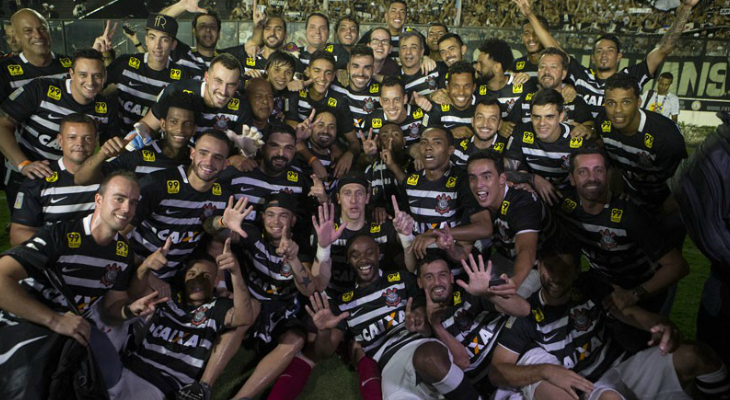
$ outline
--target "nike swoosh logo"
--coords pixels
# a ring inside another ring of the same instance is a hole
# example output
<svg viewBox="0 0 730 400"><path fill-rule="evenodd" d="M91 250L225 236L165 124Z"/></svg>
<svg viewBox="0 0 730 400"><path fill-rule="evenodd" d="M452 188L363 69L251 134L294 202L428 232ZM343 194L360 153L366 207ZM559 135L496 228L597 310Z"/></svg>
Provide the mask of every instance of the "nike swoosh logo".
<svg viewBox="0 0 730 400"><path fill-rule="evenodd" d="M539 160L539 158L533 157L526 157L526 161L528 162L535 161Z"/></svg>
<svg viewBox="0 0 730 400"><path fill-rule="evenodd" d="M353 317L360 313L363 309L362 307L354 311L352 311L350 312L349 317Z"/></svg>
<svg viewBox="0 0 730 400"><path fill-rule="evenodd" d="M51 198L50 202L51 204L55 204L67 198L68 196L64 197L58 198Z"/></svg>
<svg viewBox="0 0 730 400"><path fill-rule="evenodd" d="M83 268L77 267L75 268L65 267L61 269L63 274L71 273L85 269Z"/></svg>
<svg viewBox="0 0 730 400"><path fill-rule="evenodd" d="M3 354L0 354L0 365L4 364L7 360L11 358L20 348L30 343L43 339L47 337L47 335L27 340L17 344L7 352Z"/></svg>
<svg viewBox="0 0 730 400"><path fill-rule="evenodd" d="M268 261L268 259L264 256L258 253L255 253L254 257L260 260L264 261Z"/></svg>
<svg viewBox="0 0 730 400"><path fill-rule="evenodd" d="M48 119L55 120L60 120L64 117L63 116L51 114L49 114L48 117Z"/></svg>
<svg viewBox="0 0 730 400"><path fill-rule="evenodd" d="M138 83L133 81L130 81L129 84L130 87L140 87L144 85L142 83Z"/></svg>
<svg viewBox="0 0 730 400"><path fill-rule="evenodd" d="M168 209L166 211L165 209L165 214L168 215L172 215L177 213L180 211L175 211Z"/></svg>
<svg viewBox="0 0 730 400"><path fill-rule="evenodd" d="M548 342L555 338L558 334L560 332L555 332L555 333L549 336L550 337L546 336L544 338L544 342Z"/></svg>

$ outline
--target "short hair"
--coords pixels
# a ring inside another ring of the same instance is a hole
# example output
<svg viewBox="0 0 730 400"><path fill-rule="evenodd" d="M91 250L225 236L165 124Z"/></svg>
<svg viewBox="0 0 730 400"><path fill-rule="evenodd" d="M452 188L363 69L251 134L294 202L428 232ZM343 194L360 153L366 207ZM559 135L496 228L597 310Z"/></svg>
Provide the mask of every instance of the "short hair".
<svg viewBox="0 0 730 400"><path fill-rule="evenodd" d="M400 35L400 39L399 43L403 43L404 41L413 37L417 37L419 41L421 48L424 49L424 39L422 35L416 31L412 30L413 31L407 31Z"/></svg>
<svg viewBox="0 0 730 400"><path fill-rule="evenodd" d="M377 243L373 237L368 233L359 233L347 240L346 245L346 254L349 258L349 250L353 243L359 239L359 238L364 237L369 239L377 245Z"/></svg>
<svg viewBox="0 0 730 400"><path fill-rule="evenodd" d="M213 16L217 24L217 31L220 32L222 27L222 23L219 15L213 8L209 7L205 7L206 13L196 13L192 21L192 26L195 30L198 21L200 17L207 16Z"/></svg>
<svg viewBox="0 0 730 400"><path fill-rule="evenodd" d="M496 106L501 109L501 103L500 103L498 98L497 97L493 97L489 96L491 97L485 97L478 101L476 105L479 106L479 105L486 106ZM501 111L500 113L500 118L501 116Z"/></svg>
<svg viewBox="0 0 730 400"><path fill-rule="evenodd" d="M220 130L216 129L207 129L200 134L196 140L196 144L200 142L203 137L209 136L216 139L224 142L227 146L230 152L233 147L233 145L224 132Z"/></svg>
<svg viewBox="0 0 730 400"><path fill-rule="evenodd" d="M582 146L574 150L571 154L569 160L569 167L568 169L569 173L573 173L575 169L576 158L581 155L590 155L594 154L601 155L604 160L604 166L608 169L611 165L610 160L605 151L593 140L585 141Z"/></svg>
<svg viewBox="0 0 730 400"><path fill-rule="evenodd" d="M117 177L120 177L125 179L139 187L139 181L135 173L131 171L118 169L106 175L101 182L97 191L97 194L104 196L111 180Z"/></svg>
<svg viewBox="0 0 730 400"><path fill-rule="evenodd" d="M674 80L674 77L672 73L670 72L664 72L660 74L658 78L661 79L667 79Z"/></svg>
<svg viewBox="0 0 730 400"><path fill-rule="evenodd" d="M349 16L344 16L340 18L339 18L336 23L334 28L335 32L338 31L339 28L342 22L347 21L353 22L355 24L358 34L360 29L360 25L358 21L353 17Z"/></svg>
<svg viewBox="0 0 730 400"><path fill-rule="evenodd" d="M403 4L407 12L408 9L408 6L406 2L406 0L392 0L388 6L388 8L392 5L398 3Z"/></svg>
<svg viewBox="0 0 730 400"><path fill-rule="evenodd" d="M467 170L472 163L482 160L489 160L493 162L495 166L497 173L501 175L505 172L504 159L503 154L493 149L489 148L490 149L484 149L472 154L468 159L466 166Z"/></svg>
<svg viewBox="0 0 730 400"><path fill-rule="evenodd" d="M382 81L381 84L381 94L383 89L387 87L398 87L400 88L402 93L406 94L405 87L405 86L402 81L398 76L385 76Z"/></svg>
<svg viewBox="0 0 730 400"><path fill-rule="evenodd" d="M294 128L287 124L282 122L276 121L268 126L263 132L265 145L274 133L278 133L288 135L292 137L295 142L297 141L296 134Z"/></svg>
<svg viewBox="0 0 730 400"><path fill-rule="evenodd" d="M336 65L336 61L332 53L329 52L325 50L317 50L311 55L309 66L313 65L314 62L318 60L325 60L333 65L333 69Z"/></svg>
<svg viewBox="0 0 730 400"><path fill-rule="evenodd" d="M350 52L350 60L355 57L360 56L368 56L372 58L374 58L374 54L373 49L365 45L361 44L357 44L352 47L352 48Z"/></svg>
<svg viewBox="0 0 730 400"><path fill-rule="evenodd" d="M437 250L435 251L427 251L425 257L417 261L415 269L415 276L419 278L423 266L439 261L443 261L446 265L450 272L449 262L446 256L442 250Z"/></svg>
<svg viewBox="0 0 730 400"><path fill-rule="evenodd" d="M61 120L59 128L59 134L64 131L65 126L70 123L83 124L87 124L92 126L95 132L97 127L94 119L87 115L82 113L72 113L64 116Z"/></svg>
<svg viewBox="0 0 730 400"><path fill-rule="evenodd" d="M270 54L268 59L266 63L265 70L272 66L276 64L282 64L290 66L294 71L296 68L296 59L289 53L281 50L277 50Z"/></svg>
<svg viewBox="0 0 730 400"><path fill-rule="evenodd" d="M429 29L435 27L441 27L445 29L448 34L449 31L448 26L445 25L445 24L438 22L434 22L436 23L432 23L429 25Z"/></svg>
<svg viewBox="0 0 730 400"><path fill-rule="evenodd" d="M449 81L455 74L461 74L465 73L471 75L473 81L475 78L475 71L471 63L463 60L462 60L455 63L451 66L448 70Z"/></svg>
<svg viewBox="0 0 730 400"><path fill-rule="evenodd" d="M556 105L558 113L562 113L564 109L564 99L561 93L554 89L545 88L538 91L533 97L530 103L530 111L535 106L543 106L547 105L552 104Z"/></svg>
<svg viewBox="0 0 730 400"><path fill-rule="evenodd" d="M548 47L543 50L541 54L540 59L547 55L554 55L559 56L561 60L561 64L564 70L568 70L570 65L570 61L568 55L563 51L557 48L553 47Z"/></svg>
<svg viewBox="0 0 730 400"><path fill-rule="evenodd" d="M170 96L166 102L163 106L163 113L165 120L170 108L176 108L190 111L196 114L195 100L192 94L182 92L182 93L174 96Z"/></svg>
<svg viewBox="0 0 730 400"><path fill-rule="evenodd" d="M636 97L638 98L641 93L639 85L638 79L630 75L623 73L619 72L614 74L606 80L604 93L606 93L610 90L616 89L633 90Z"/></svg>
<svg viewBox="0 0 730 400"><path fill-rule="evenodd" d="M544 16L540 15L536 15L536 17L543 26L547 28L549 25L548 21L547 20ZM524 30L524 25L530 24L532 22L528 19L524 19L522 22L522 26Z"/></svg>
<svg viewBox="0 0 730 400"><path fill-rule="evenodd" d="M390 32L387 28L383 27L376 27L368 32L368 43L370 39L370 38L375 31L381 30L387 33L388 37L391 38L392 36Z"/></svg>
<svg viewBox="0 0 730 400"><path fill-rule="evenodd" d="M604 34L600 35L597 39L595 39L593 44L595 49L596 44L600 41L603 40L609 40L615 43L617 49L617 53L621 53L621 44L620 40L616 35L610 34L606 33L608 34Z"/></svg>
<svg viewBox="0 0 730 400"><path fill-rule="evenodd" d="M226 69L230 70L234 70L238 69L239 71L243 71L240 63L236 57L228 53L222 53L213 58L210 64L209 69L210 70L217 64L223 65Z"/></svg>
<svg viewBox="0 0 730 400"><path fill-rule="evenodd" d="M268 16L267 17L267 22L273 19L278 19L282 22L284 29L285 33L287 30L287 24L286 19L282 16L278 14L273 14ZM265 23L264 26L266 25Z"/></svg>
<svg viewBox="0 0 730 400"><path fill-rule="evenodd" d="M76 64L77 60L82 59L86 59L97 60L104 65L103 57L102 53L95 49L91 48L82 48L75 51L72 56L72 65L71 67L73 70Z"/></svg>
<svg viewBox="0 0 730 400"><path fill-rule="evenodd" d="M311 18L317 16L315 17L320 17L324 19L326 23L327 28L329 31L330 22L328 17L322 13L318 12L313 12L307 16L305 23L305 28L307 27L309 23Z"/></svg>
<svg viewBox="0 0 730 400"><path fill-rule="evenodd" d="M450 129L442 125L439 125L435 124L428 126L421 134L420 136L422 139L426 132L428 132L432 130L438 130L444 132L446 137L447 143L450 147L455 145L455 140L453 134Z"/></svg>
<svg viewBox="0 0 730 400"><path fill-rule="evenodd" d="M446 40L455 39L460 47L464 45L463 41L460 35L459 35L455 33L447 33L442 36L439 39L437 43L439 45Z"/></svg>
<svg viewBox="0 0 730 400"><path fill-rule="evenodd" d="M116 50L115 52L114 48L109 48L109 50L107 52L111 54L111 58L112 60L116 59Z"/></svg>
<svg viewBox="0 0 730 400"><path fill-rule="evenodd" d="M510 45L504 40L496 38L489 38L484 41L479 48L479 52L488 54L490 58L501 65L503 71L508 71L514 61L514 57Z"/></svg>
<svg viewBox="0 0 730 400"><path fill-rule="evenodd" d="M317 105L313 107L315 114L314 119L316 119L319 115L324 113L328 113L334 116L336 124L338 123L336 109L329 107L325 105Z"/></svg>

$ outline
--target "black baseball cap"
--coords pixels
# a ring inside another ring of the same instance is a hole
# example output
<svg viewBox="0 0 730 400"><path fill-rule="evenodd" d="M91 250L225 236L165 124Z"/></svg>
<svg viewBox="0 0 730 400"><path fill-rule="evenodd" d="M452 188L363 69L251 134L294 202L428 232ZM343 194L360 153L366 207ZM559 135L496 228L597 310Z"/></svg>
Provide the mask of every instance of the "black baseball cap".
<svg viewBox="0 0 730 400"><path fill-rule="evenodd" d="M162 14L150 14L147 20L146 29L151 29L163 32L169 34L175 39L178 31L178 24L175 18Z"/></svg>
<svg viewBox="0 0 730 400"><path fill-rule="evenodd" d="M364 173L354 171L350 171L337 181L337 193L346 185L351 184L358 184L363 186L367 191L370 186L369 182L367 178Z"/></svg>
<svg viewBox="0 0 730 400"><path fill-rule="evenodd" d="M265 210L271 207L278 207L286 209L290 211L295 214L297 210L297 200L295 196L291 193L290 193L280 191L269 194L266 198L264 209Z"/></svg>

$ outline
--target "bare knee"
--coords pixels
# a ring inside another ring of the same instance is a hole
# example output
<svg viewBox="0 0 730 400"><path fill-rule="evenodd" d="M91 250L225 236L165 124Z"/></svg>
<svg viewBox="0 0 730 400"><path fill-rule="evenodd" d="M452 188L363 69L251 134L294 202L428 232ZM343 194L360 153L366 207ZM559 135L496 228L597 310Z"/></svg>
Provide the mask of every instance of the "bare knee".
<svg viewBox="0 0 730 400"><path fill-rule="evenodd" d="M705 344L694 342L690 342L682 345L673 353L673 364L676 372L681 383L684 384L691 382L695 377L714 372L721 368L722 364L721 360L713 350Z"/></svg>
<svg viewBox="0 0 730 400"><path fill-rule="evenodd" d="M301 351L306 343L306 338L305 334L297 330L289 330L282 335L279 340L279 346L286 348L291 352L297 353L297 352Z"/></svg>
<svg viewBox="0 0 730 400"><path fill-rule="evenodd" d="M421 344L414 353L412 362L416 371L423 380L429 383L437 382L443 379L447 374L452 364L450 360L448 350L438 342L431 341Z"/></svg>

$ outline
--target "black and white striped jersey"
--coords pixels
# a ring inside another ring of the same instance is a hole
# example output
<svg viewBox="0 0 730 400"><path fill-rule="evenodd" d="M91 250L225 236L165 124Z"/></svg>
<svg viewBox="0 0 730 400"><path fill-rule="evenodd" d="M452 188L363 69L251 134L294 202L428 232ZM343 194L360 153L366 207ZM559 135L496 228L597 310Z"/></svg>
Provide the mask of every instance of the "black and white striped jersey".
<svg viewBox="0 0 730 400"><path fill-rule="evenodd" d="M591 109L594 119L603 108L606 79L600 79L591 68L584 67L577 59L571 56L568 77L573 83L579 96L583 97L584 101ZM624 68L617 72L627 74L638 79L640 92L645 84L654 77L650 73L647 61L645 59L637 64Z"/></svg>
<svg viewBox="0 0 730 400"><path fill-rule="evenodd" d="M382 224L377 224L366 220L365 224L358 230L345 229L339 239L331 244L331 277L327 292L330 297L335 297L354 289L357 275L353 267L349 265L346 252L348 239L365 234L371 236L379 246L380 252L380 265L384 265L384 260L391 264L403 251L391 221L386 221ZM310 236L311 252L306 256L308 261L313 262L318 242L316 231L313 230ZM342 219L338 218L335 228L342 224Z"/></svg>
<svg viewBox="0 0 730 400"><path fill-rule="evenodd" d="M462 110L457 109L454 105L448 104L438 104L432 103L432 109L425 116L422 123L424 128L426 128L430 125L441 125L452 130L461 127L465 126L472 129L472 121L476 107L476 96L472 96L472 100L470 105L466 109Z"/></svg>
<svg viewBox="0 0 730 400"><path fill-rule="evenodd" d="M93 214L89 214L85 217L74 221L64 222L43 227L29 240L7 251L3 255L10 256L23 266L29 276L20 283L31 295L48 307L57 312L64 313L72 309L63 296L53 287L44 273L46 269L53 270L65 284L74 301L79 312L88 315L93 305L109 291L126 291L134 272L133 254L124 235L117 234L109 244L98 245L91 234L91 221Z"/></svg>
<svg viewBox="0 0 730 400"><path fill-rule="evenodd" d="M305 143L305 145L316 158L320 161L327 172L327 178L322 181L327 195L331 196L336 191L338 180L335 174L336 161L335 157L343 151L337 149L339 152L332 153L332 148L326 149L326 153L321 153L318 151L313 150L311 142L308 138ZM298 152L293 163L295 169L299 169L305 177L310 177L314 174L313 169L303 157ZM337 146L337 142L333 146Z"/></svg>
<svg viewBox="0 0 730 400"><path fill-rule="evenodd" d="M531 306L531 315L519 318L511 317L505 325L498 341L499 345L516 354L523 354L537 345L556 357L563 366L595 382L611 367L624 359L628 356L614 338L608 325L608 314L601 306L603 298L612 292L611 286L583 274L574 284L571 298L568 303L557 306L549 306L542 301L542 289L532 295L528 300Z"/></svg>
<svg viewBox="0 0 730 400"><path fill-rule="evenodd" d="M458 341L464 346L469 357L470 364L464 371L472 382L486 378L493 348L497 342L497 338L507 319L505 315L496 310L495 306L488 299L473 296L454 284L454 291L450 302L447 307L441 323L444 328Z"/></svg>
<svg viewBox="0 0 730 400"><path fill-rule="evenodd" d="M606 277L609 281L627 289L635 287L645 282L652 277L657 267L657 261L674 247L657 229L660 224L650 213L631 201L622 199L618 196L611 196L601 212L595 215L585 212L576 193L572 191L563 194L563 200L558 212L566 232L580 247L591 267Z"/></svg>
<svg viewBox="0 0 730 400"><path fill-rule="evenodd" d="M335 314L349 311L349 315L337 328L343 331L349 330L367 355L375 360L382 369L390 359L401 347L423 337L419 334L407 331L405 323L405 310L409 298L414 298L412 306L414 309L426 304L423 295L419 290L413 277L407 270L403 269L396 272L387 273L380 270L380 278L364 287L359 286L331 300L334 304L331 308Z"/></svg>
<svg viewBox="0 0 730 400"><path fill-rule="evenodd" d="M297 92L290 92L285 105L285 119L298 122L303 121L309 117L313 108L325 108L334 112L338 120L337 127L337 136L344 139L344 134L354 131L355 128L354 121L347 98L341 94L330 88L321 100L313 100L310 96L309 89L306 88Z"/></svg>
<svg viewBox="0 0 730 400"><path fill-rule="evenodd" d="M264 58L261 54L256 55L252 57L246 53L244 45L237 45L221 50L221 53L227 53L233 55L240 62L243 69L242 71L242 75L251 70L255 70L264 75L268 59Z"/></svg>
<svg viewBox="0 0 730 400"><path fill-rule="evenodd" d="M463 139L455 146L455 150L451 157L451 162L458 167L466 170L467 163L470 156L482 150L482 149L477 148L474 142L474 136ZM509 140L495 133L492 143L488 147L500 153L503 153Z"/></svg>
<svg viewBox="0 0 730 400"><path fill-rule="evenodd" d="M140 180L148 174L162 170L182 166L187 169L191 161L188 155L182 160L172 159L165 155L162 150L163 140L155 140L142 149L130 152L124 152L117 157L109 160L102 165L102 171L105 176L117 170L124 170L134 172Z"/></svg>
<svg viewBox="0 0 730 400"><path fill-rule="evenodd" d="M349 52L340 44L331 44L327 43L323 49L333 55L335 59L335 70L342 69L346 69L349 59ZM305 45L299 49L299 54L297 68L296 72L302 73L310 64L312 53L307 51L307 46Z"/></svg>
<svg viewBox="0 0 730 400"><path fill-rule="evenodd" d="M11 219L13 223L34 227L39 227L65 221L80 219L89 214L94 208L94 196L99 186L98 184L85 186L76 185L74 181L74 175L67 171L62 158L52 162L50 168L54 171L52 175L44 179L26 179L21 186L14 205Z"/></svg>
<svg viewBox="0 0 730 400"><path fill-rule="evenodd" d="M171 52L170 56L176 65L180 66L187 70L190 79L202 80L206 71L208 70L210 63L218 54L216 51L213 56L205 56L187 44L178 40L178 43L175 49Z"/></svg>
<svg viewBox="0 0 730 400"><path fill-rule="evenodd" d="M447 71L441 69L437 64L436 68L427 74L423 74L420 69L414 74L408 75L401 69L399 73L399 76L405 87L405 94L411 99L414 92L422 96L426 96L441 88L445 88L445 76Z"/></svg>
<svg viewBox="0 0 730 400"><path fill-rule="evenodd" d="M379 97L380 99L380 84L372 80L362 91L353 91L351 87L343 87L337 82L333 83L332 89L342 95L347 99L350 110L353 117L355 128L362 130L366 136L367 134L364 129L368 119L375 109L380 108Z"/></svg>
<svg viewBox="0 0 730 400"><path fill-rule="evenodd" d="M146 176L140 183L141 199L132 223L135 227L130 236L131 245L138 256L146 257L164 245L167 238L171 238L172 246L166 257L168 261L166 265L158 271L152 271L160 279L170 280L182 266L181 264L188 255L193 252L204 236L203 221L213 216L222 215L231 194L227 183L216 182L209 191L199 192L190 185L185 168L179 165L178 167L155 172Z"/></svg>
<svg viewBox="0 0 730 400"><path fill-rule="evenodd" d="M301 171L291 167L277 176L266 175L259 167L247 172L240 172L233 167L229 167L222 178L230 180L230 190L237 200L243 197L248 198L249 204L255 206L253 211L246 220L256 220L259 213L263 211L263 207L267 196L277 192L284 192L296 196L299 210L297 214L301 217L308 217L307 206L310 202L308 195L311 190L312 183L309 177L304 175Z"/></svg>
<svg viewBox="0 0 730 400"><path fill-rule="evenodd" d="M71 84L70 80L47 78L41 78L34 80L12 93L0 106L3 112L19 123L15 133L16 139L21 149L30 160L56 160L62 157L62 152L56 140L60 127L60 123L64 116L74 113L81 113L93 118L97 125L97 132L100 138L108 138L116 134L115 127L117 120L117 107L114 100L101 96L97 96L94 101L84 105L78 103L71 94Z"/></svg>
<svg viewBox="0 0 730 400"><path fill-rule="evenodd" d="M253 115L248 102L243 95L237 92L224 107L217 109L207 106L204 101L204 96L206 89L206 82L191 79L174 82L167 86L151 109L154 116L159 119L163 119L167 108L166 103L175 96L188 95L193 95L196 114L197 135L208 129L214 129L223 131L230 129L240 133L242 125L251 125Z"/></svg>
<svg viewBox="0 0 730 400"><path fill-rule="evenodd" d="M293 265L285 264L283 258L276 253L277 247L266 240L263 232L255 225L248 223L243 223L241 227L247 234L247 238L241 238L238 244L233 246L236 254L241 264L249 291L253 297L260 301L292 301L299 293L294 280Z"/></svg>
<svg viewBox="0 0 730 400"><path fill-rule="evenodd" d="M525 93L537 92L537 84L535 79L529 79L526 83L518 85L513 83L514 75L510 75L504 87L495 91L489 89L487 83L482 81L477 81L477 89L475 90L475 94L479 100L486 97L496 99L500 102L501 115L503 120L507 119L515 104L520 97Z"/></svg>
<svg viewBox="0 0 730 400"><path fill-rule="evenodd" d="M0 62L0 102L2 102L15 90L26 85L35 78L43 77L60 79L66 76L72 64L71 58L63 55L58 55L51 53L52 59L50 65L43 67L39 67L35 66L29 62L22 52L20 54L1 59Z"/></svg>
<svg viewBox="0 0 730 400"><path fill-rule="evenodd" d="M406 118L398 124L403 132L406 148L420 140L420 134L423 129L422 124L426 114L421 108L407 104L406 107ZM381 107L380 108L373 111L370 115L363 129L363 133L367 135L371 127L374 134L378 134L380 129L386 122L390 122Z"/></svg>
<svg viewBox="0 0 730 400"><path fill-rule="evenodd" d="M406 197L402 187L394 175L380 159L378 159L366 167L365 174L370 184L371 190L371 195L369 205L373 207L383 207L392 215L394 211L392 205L391 195L396 195L400 205L402 200ZM403 171L410 172L409 165L410 160L407 160L401 167ZM405 201L403 205L405 208Z"/></svg>
<svg viewBox="0 0 730 400"><path fill-rule="evenodd" d="M513 189L505 185L505 192L503 200L497 213L492 215L494 232L492 240L497 252L509 259L514 261L517 255L515 247L515 240L518 235L530 232L535 232L539 234L539 243L553 234L555 229L555 223L549 210L540 198L535 194L525 190Z"/></svg>
<svg viewBox="0 0 730 400"><path fill-rule="evenodd" d="M622 172L626 192L639 203L654 207L661 206L670 193L667 181L673 176L681 161L688 156L684 138L676 124L672 120L654 112L639 110L641 120L636 134L628 136L617 131L606 117L605 111L601 112L595 123L596 132L600 132L606 151L611 159Z"/></svg>
<svg viewBox="0 0 730 400"><path fill-rule="evenodd" d="M525 73L532 77L537 77L538 73L538 65L531 63L527 54L521 57L514 60L512 65L509 70L515 73Z"/></svg>
<svg viewBox="0 0 730 400"><path fill-rule="evenodd" d="M557 140L551 143L543 142L534 132L533 124L518 124L514 129L504 154L505 159L519 160L528 172L536 174L548 180L556 189L563 190L571 186L568 178L569 160L572 153L583 146L585 139L578 137L571 137L570 132L573 127L564 123L560 124L561 133Z"/></svg>
<svg viewBox="0 0 730 400"><path fill-rule="evenodd" d="M402 184L407 195L410 214L415 222L415 234L421 234L433 229L441 229L448 225L452 227L458 225L463 215L469 215L478 206L470 190L467 177L461 169L451 166L449 170L439 179L431 181L426 177L426 170L410 174Z"/></svg>
<svg viewBox="0 0 730 400"><path fill-rule="evenodd" d="M225 330L224 326L226 313L233 307L232 300L225 298L215 298L209 302L196 307L172 300L158 305L142 342L137 346L130 340L130 346L123 360L125 367L155 386L169 398L174 398L174 393L184 386L200 379L217 337Z"/></svg>
<svg viewBox="0 0 730 400"><path fill-rule="evenodd" d="M565 119L562 121L569 124L575 122L581 124L585 122L594 120L590 109L581 96L577 96L573 101L564 103ZM532 99L538 90L523 94L515 103L507 118L510 121L516 123L531 123L531 103Z"/></svg>
<svg viewBox="0 0 730 400"><path fill-rule="evenodd" d="M189 78L187 69L175 64L170 59L165 69L158 71L151 69L148 65L148 52L128 55L123 55L114 60L108 69L108 84L115 84L117 91L117 96L119 100L119 123L120 135L124 136L133 130L133 125L144 117L152 106L157 100L159 95L170 83Z"/></svg>

